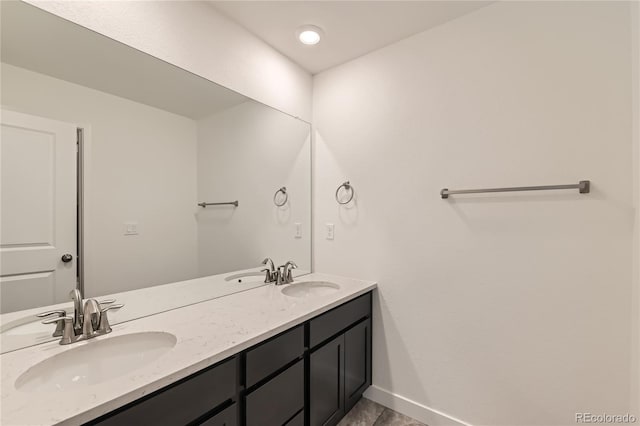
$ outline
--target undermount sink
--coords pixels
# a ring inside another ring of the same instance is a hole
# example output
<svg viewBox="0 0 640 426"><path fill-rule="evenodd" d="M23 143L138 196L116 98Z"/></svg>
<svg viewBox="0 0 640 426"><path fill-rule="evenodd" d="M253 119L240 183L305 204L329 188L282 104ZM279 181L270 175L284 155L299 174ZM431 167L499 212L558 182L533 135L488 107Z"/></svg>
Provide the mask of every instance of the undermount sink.
<svg viewBox="0 0 640 426"><path fill-rule="evenodd" d="M225 277L225 281L229 282L230 281L237 281L238 283L249 282L256 282L263 281L265 276L265 272L254 271L246 272L234 274L229 276Z"/></svg>
<svg viewBox="0 0 640 426"><path fill-rule="evenodd" d="M0 333L9 336L24 336L44 334L51 335L51 326L40 323L43 319L37 318L33 315L29 315L29 316L15 320L1 326L0 327Z"/></svg>
<svg viewBox="0 0 640 426"><path fill-rule="evenodd" d="M333 283L320 281L308 281L310 282L293 283L281 289L282 293L288 296L301 298L306 297L321 296L330 294L340 289L339 285Z"/></svg>
<svg viewBox="0 0 640 426"><path fill-rule="evenodd" d="M33 366L19 377L16 381L15 386L17 390L27 392L72 391L85 388L89 386L101 383L126 374L148 365L172 349L177 341L174 335L163 332L143 332L103 338L98 338L79 343L77 347L53 356Z"/></svg>

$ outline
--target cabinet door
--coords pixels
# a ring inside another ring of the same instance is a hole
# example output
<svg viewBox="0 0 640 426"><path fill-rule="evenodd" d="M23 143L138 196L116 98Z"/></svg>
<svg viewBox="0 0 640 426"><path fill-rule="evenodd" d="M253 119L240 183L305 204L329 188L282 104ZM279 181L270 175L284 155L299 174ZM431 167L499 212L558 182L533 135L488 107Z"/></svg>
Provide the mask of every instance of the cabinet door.
<svg viewBox="0 0 640 426"><path fill-rule="evenodd" d="M345 412L349 411L361 397L362 394L371 383L371 320L367 319L346 332L344 345L345 373Z"/></svg>
<svg viewBox="0 0 640 426"><path fill-rule="evenodd" d="M310 364L309 368L310 374L309 392L310 404L310 426L333 426L344 416L344 335L340 335L312 353L309 358Z"/></svg>

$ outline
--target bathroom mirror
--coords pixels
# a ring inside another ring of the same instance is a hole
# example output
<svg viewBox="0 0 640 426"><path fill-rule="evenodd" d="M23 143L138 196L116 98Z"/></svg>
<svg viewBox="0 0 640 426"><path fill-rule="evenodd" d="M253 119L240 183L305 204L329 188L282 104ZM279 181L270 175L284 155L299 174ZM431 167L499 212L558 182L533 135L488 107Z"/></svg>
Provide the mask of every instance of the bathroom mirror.
<svg viewBox="0 0 640 426"><path fill-rule="evenodd" d="M126 307L109 315L113 324L265 285L261 262L269 256L279 265L291 259L297 263L296 276L311 272L311 156L309 124L168 63L23 2L2 2L1 88L2 124L1 147L1 264L0 301L3 352L53 339L53 325L42 325L34 314L56 307L72 310L68 292L78 285L86 298L113 298Z"/></svg>

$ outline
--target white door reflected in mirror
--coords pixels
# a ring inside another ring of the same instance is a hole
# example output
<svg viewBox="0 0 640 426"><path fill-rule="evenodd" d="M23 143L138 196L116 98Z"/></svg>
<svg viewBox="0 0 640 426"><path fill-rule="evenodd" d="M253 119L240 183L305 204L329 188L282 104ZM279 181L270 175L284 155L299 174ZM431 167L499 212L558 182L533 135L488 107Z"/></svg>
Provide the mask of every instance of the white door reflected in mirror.
<svg viewBox="0 0 640 426"><path fill-rule="evenodd" d="M0 313L22 310L66 301L68 292L76 286L77 234L76 207L76 163L77 127L72 124L2 109L2 116L0 146L1 168L2 220L1 255L2 271L0 281L1 304Z"/></svg>

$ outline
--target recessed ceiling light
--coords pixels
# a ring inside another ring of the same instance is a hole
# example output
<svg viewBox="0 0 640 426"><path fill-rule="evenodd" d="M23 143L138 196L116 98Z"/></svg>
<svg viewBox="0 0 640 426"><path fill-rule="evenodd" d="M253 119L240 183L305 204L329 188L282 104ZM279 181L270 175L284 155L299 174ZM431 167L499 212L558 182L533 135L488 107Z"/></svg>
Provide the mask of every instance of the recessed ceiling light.
<svg viewBox="0 0 640 426"><path fill-rule="evenodd" d="M307 45L313 45L317 44L320 40L323 32L319 27L311 25L305 25L300 27L299 27L296 33L300 42Z"/></svg>

